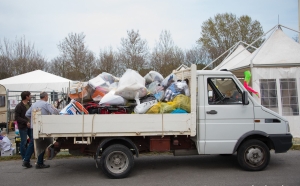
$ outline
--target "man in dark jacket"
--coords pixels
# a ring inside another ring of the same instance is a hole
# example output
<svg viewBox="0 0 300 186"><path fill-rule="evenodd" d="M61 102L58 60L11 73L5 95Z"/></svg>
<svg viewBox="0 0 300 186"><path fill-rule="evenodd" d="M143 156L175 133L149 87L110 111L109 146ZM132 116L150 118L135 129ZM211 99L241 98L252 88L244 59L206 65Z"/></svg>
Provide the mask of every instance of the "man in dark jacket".
<svg viewBox="0 0 300 186"><path fill-rule="evenodd" d="M23 91L21 94L22 101L16 106L15 111L15 120L17 121L20 135L21 140L20 145L20 152L22 157L22 161L25 157L27 140L27 136L31 139L32 139L30 129L30 124L29 119L25 116L26 112L30 107L29 103L31 99L31 93L28 91Z"/></svg>

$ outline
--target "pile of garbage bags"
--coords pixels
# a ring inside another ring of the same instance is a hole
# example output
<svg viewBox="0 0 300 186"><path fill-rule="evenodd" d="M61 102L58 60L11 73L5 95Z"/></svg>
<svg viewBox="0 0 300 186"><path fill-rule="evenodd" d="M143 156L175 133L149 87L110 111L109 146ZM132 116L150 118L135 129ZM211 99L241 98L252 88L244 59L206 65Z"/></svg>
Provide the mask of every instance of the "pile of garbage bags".
<svg viewBox="0 0 300 186"><path fill-rule="evenodd" d="M60 114L65 115L90 114L146 114L173 113L190 113L190 96L189 83L188 79L180 80L172 73L165 78L159 73L155 71L151 71L143 77L137 72L131 69L127 69L120 79L108 73L104 72L86 82L75 82L71 85L70 90L69 97L71 100L67 106L60 111Z"/></svg>

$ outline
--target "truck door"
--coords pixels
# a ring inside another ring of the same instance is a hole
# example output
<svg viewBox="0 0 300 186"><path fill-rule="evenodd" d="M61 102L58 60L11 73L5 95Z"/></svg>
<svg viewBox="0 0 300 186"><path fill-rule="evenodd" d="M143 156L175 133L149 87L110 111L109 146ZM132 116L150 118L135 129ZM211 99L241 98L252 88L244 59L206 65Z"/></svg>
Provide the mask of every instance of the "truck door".
<svg viewBox="0 0 300 186"><path fill-rule="evenodd" d="M213 77L207 76L203 79L207 84L205 94L206 94L205 105L205 124L206 132L205 150L205 154L231 154L236 143L239 138L245 133L249 131L254 130L254 117L253 104L250 100L248 105L242 105L242 92L232 77Z"/></svg>

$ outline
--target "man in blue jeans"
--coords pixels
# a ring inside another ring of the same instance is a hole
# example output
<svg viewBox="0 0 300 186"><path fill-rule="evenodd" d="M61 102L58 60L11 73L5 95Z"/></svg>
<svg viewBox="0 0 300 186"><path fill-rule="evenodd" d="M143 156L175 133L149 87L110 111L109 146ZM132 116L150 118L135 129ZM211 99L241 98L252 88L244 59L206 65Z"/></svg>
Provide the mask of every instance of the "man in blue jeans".
<svg viewBox="0 0 300 186"><path fill-rule="evenodd" d="M20 146L20 152L22 159L23 160L24 160L26 151L27 139L27 135L31 140L32 138L30 130L30 124L29 120L25 115L26 112L30 107L31 93L28 91L24 91L21 93L21 97L22 101L16 106L15 111L15 120L17 121L19 130L19 134L21 139Z"/></svg>
<svg viewBox="0 0 300 186"><path fill-rule="evenodd" d="M41 94L40 92L40 100L33 104L27 111L25 115L27 117L31 118L32 111L35 110L41 110L41 114L44 115L46 115L59 114L58 110L51 105L51 104L47 102L48 100L48 95L46 92L42 92ZM31 138L26 151L25 157L23 162L23 166L29 168L33 166L30 163L30 159L34 151L34 142L33 138ZM44 162L44 157L45 151L42 152L42 153L38 155L38 158L36 166L37 169L45 168L49 168L51 166L49 165L45 165ZM30 132L31 132L31 136L33 136L33 126L31 121Z"/></svg>

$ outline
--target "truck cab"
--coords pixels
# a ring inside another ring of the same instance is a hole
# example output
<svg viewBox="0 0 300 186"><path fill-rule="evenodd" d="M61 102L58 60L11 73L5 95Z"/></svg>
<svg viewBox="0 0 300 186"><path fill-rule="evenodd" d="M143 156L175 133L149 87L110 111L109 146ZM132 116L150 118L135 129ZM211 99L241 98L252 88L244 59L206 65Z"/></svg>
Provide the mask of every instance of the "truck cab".
<svg viewBox="0 0 300 186"><path fill-rule="evenodd" d="M274 149L275 153L286 152L292 145L292 135L290 134L288 121L281 116L257 103L253 98L245 89L242 84L232 73L224 71L197 71L198 85L198 97L197 101L198 119L198 136L197 141L199 154L230 154L238 152L238 157L240 164L244 168L248 170L262 170L263 166L266 166L269 160L269 150Z"/></svg>

